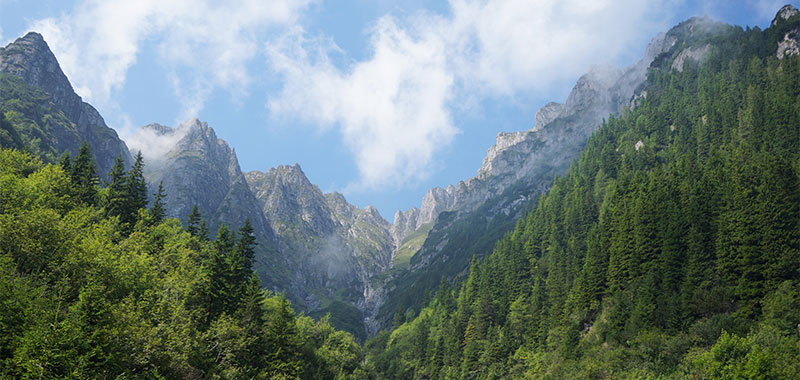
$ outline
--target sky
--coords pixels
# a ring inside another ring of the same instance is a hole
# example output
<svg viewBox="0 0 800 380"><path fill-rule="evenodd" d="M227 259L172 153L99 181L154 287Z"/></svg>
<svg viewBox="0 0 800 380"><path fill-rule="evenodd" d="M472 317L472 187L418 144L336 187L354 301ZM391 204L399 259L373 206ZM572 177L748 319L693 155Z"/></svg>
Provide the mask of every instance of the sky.
<svg viewBox="0 0 800 380"><path fill-rule="evenodd" d="M338 191L359 208L373 204L390 223L396 210L419 206L428 188L453 184L476 175L481 162L498 133L531 129L535 112L549 101L563 102L579 76L596 64L631 65L641 57L648 42L657 34L690 17L704 15L730 24L766 28L782 4L798 2L785 0L502 0L399 1L385 0L228 0L0 0L0 42L4 46L29 31L41 32L78 94L98 109L108 123L133 149L142 149L146 160L157 160L164 150L136 130L149 122L175 126L195 117L205 122L236 151L242 171L266 171L271 167L299 163L309 179L325 192Z"/></svg>

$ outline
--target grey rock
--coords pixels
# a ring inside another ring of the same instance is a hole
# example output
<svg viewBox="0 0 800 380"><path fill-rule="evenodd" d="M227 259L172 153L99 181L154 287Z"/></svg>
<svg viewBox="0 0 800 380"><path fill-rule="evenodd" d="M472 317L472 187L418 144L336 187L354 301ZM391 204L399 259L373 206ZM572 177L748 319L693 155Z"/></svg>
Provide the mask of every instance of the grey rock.
<svg viewBox="0 0 800 380"><path fill-rule="evenodd" d="M784 34L784 36L782 40L778 42L778 47L776 52L776 56L778 59L782 59L787 56L800 54L800 49L798 45L798 37L800 37L800 25Z"/></svg>
<svg viewBox="0 0 800 380"><path fill-rule="evenodd" d="M681 72L683 71L684 63L688 60L692 60L698 62L702 62L707 56L711 48L711 44L706 44L705 46L697 48L687 48L681 51L678 55L674 60L671 66L674 70Z"/></svg>
<svg viewBox="0 0 800 380"><path fill-rule="evenodd" d="M549 102L539 110L536 113L534 118L535 122L534 124L533 131L539 130L548 124L561 115L564 109L564 104L553 102Z"/></svg>
<svg viewBox="0 0 800 380"><path fill-rule="evenodd" d="M320 298L348 302L366 314L371 314L376 293L371 283L372 277L389 269L395 244L390 230L391 226L374 207L368 206L361 209L349 203L342 194L334 192L325 194L308 180L299 165L281 166L269 169L267 173L256 171L246 173L247 180L272 228L280 241L280 250L286 259L288 270L293 275L284 286L288 296L300 310L311 312L319 309L323 304Z"/></svg>
<svg viewBox="0 0 800 380"><path fill-rule="evenodd" d="M781 20L787 20L792 17L799 13L798 9L794 7L794 6L790 4L786 4L778 11L776 15L771 24L772 26L776 26Z"/></svg>

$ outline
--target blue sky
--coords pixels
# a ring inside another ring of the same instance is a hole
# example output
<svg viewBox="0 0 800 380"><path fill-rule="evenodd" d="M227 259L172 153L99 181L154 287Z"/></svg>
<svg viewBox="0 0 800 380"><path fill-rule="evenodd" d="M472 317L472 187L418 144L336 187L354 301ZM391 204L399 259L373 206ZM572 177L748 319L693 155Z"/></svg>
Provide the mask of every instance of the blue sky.
<svg viewBox="0 0 800 380"><path fill-rule="evenodd" d="M206 122L237 151L242 170L263 170L282 164L299 163L311 181L325 191L340 191L357 206L375 205L390 222L396 210L418 206L428 188L449 185L474 176L497 133L531 129L535 112L548 101L563 102L576 79L593 64L629 65L638 60L652 36L689 17L706 15L731 24L766 27L785 0L721 0L695 1L669 0L405 1L240 0L223 2L207 0L40 0L0 0L0 41L4 45L30 30L42 32L78 93L94 106L133 148L142 147L146 159L159 159L159 144L134 133L139 126L154 122L174 126L194 116Z"/></svg>

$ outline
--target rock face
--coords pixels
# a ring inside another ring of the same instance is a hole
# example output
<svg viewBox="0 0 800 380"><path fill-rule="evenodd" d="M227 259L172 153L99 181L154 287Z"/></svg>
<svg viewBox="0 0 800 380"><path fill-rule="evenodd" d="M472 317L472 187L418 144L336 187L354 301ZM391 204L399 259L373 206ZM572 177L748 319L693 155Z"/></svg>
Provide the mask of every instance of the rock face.
<svg viewBox="0 0 800 380"><path fill-rule="evenodd" d="M777 59L782 59L786 56L800 54L800 49L798 45L798 39L800 39L800 26L796 22L792 23L790 19L797 19L797 16L800 11L791 5L786 5L779 10L772 22L772 27L780 28L783 33L782 39L778 43L776 54Z"/></svg>
<svg viewBox="0 0 800 380"><path fill-rule="evenodd" d="M274 240L274 236L240 169L235 151L228 146L226 142L218 138L212 128L196 119L192 119L175 128L154 124L143 127L137 134L150 132L161 138L175 142L163 155L155 156L145 151L145 178L152 189L162 183L167 196L166 201L168 216L185 221L195 204L203 217L208 221L212 235L222 222L236 230L247 218L251 222L258 237L265 241Z"/></svg>
<svg viewBox="0 0 800 380"><path fill-rule="evenodd" d="M62 112L68 121L68 126L52 122L42 126L47 131L46 142L58 153L69 151L74 155L84 140L90 144L97 166L97 174L102 178L109 172L117 156L121 155L126 164L133 162L125 144L113 129L109 128L95 108L81 99L74 91L68 79L61 69L55 57L40 34L31 31L4 48L0 48L0 73L19 77L29 86L43 91L48 97L47 101L54 106L56 112ZM30 119L34 119L35 115L24 115Z"/></svg>
<svg viewBox="0 0 800 380"><path fill-rule="evenodd" d="M316 314L331 313L333 322L344 322L347 307L356 307L360 323L373 291L370 280L373 276L389 269L394 245L389 223L371 205L361 209L348 203L342 194L334 193L323 194L320 189L308 180L299 165L271 168L267 173L256 171L246 173L247 180L272 228L280 241L280 250L286 260L291 277L285 287L290 297L300 310ZM357 335L365 336L363 329L356 331Z"/></svg>

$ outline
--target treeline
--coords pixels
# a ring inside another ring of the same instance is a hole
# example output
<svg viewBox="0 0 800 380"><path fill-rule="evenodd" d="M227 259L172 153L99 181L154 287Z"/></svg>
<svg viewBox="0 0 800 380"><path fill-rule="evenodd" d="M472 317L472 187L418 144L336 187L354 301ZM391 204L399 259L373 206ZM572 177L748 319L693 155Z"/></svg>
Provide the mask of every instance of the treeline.
<svg viewBox="0 0 800 380"><path fill-rule="evenodd" d="M474 260L467 280L454 288L444 281L431 302L413 319L391 332L383 332L366 344L368 366L387 379L614 378L705 379L795 379L800 373L800 156L800 60L796 55L780 61L775 58L776 31L730 29L720 38L703 64L687 62L681 72L669 70L670 62L650 72L645 97L636 108L606 122L589 141L583 154L538 202L482 263Z"/></svg>
<svg viewBox="0 0 800 380"><path fill-rule="evenodd" d="M351 335L334 329L325 317L316 322L307 316L295 314L285 296L263 290L253 270L255 239L248 220L235 232L223 224L212 241L200 214L195 209L185 229L177 219L165 218L164 195L160 185L149 208L141 154L127 173L120 158L109 174L109 183L100 188L89 146L84 144L75 158L65 155L57 165L45 164L29 154L13 150L0 150L0 377L25 379L106 378L342 379L367 377L361 366L363 354Z"/></svg>

